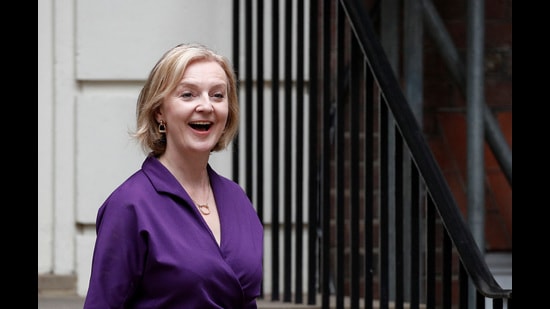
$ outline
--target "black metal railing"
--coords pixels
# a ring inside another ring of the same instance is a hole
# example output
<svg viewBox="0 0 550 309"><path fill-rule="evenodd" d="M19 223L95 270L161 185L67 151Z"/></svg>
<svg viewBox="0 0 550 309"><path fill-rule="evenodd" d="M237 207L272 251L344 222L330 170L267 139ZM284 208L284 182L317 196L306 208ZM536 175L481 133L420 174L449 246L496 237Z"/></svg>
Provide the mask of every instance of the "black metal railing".
<svg viewBox="0 0 550 309"><path fill-rule="evenodd" d="M234 148L234 179L241 183L256 206L265 228L264 299L293 303L319 304L323 308L389 308L450 307L455 304L464 309L473 300L477 308L484 308L485 302L491 302L494 308L511 307L512 291L501 288L495 280L478 248L395 77L378 40L363 2L354 0L332 1L269 1L266 7L263 1L244 1L234 0L234 62L241 84L242 126Z"/></svg>

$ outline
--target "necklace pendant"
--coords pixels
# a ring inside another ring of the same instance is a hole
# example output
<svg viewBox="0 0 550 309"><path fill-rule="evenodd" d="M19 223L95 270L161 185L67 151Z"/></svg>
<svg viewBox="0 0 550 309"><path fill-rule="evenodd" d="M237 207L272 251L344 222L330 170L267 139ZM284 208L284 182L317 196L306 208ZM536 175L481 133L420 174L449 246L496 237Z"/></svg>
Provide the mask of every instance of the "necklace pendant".
<svg viewBox="0 0 550 309"><path fill-rule="evenodd" d="M208 204L199 204L197 205L200 212L204 215L209 215L211 213L211 209L210 211Z"/></svg>

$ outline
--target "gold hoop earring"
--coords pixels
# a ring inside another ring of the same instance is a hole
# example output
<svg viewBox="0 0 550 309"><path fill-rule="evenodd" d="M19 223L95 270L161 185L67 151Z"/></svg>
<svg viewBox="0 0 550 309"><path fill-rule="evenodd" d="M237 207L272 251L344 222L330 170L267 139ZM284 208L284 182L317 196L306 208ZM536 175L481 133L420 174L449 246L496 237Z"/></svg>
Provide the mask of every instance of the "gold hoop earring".
<svg viewBox="0 0 550 309"><path fill-rule="evenodd" d="M166 125L164 121L165 120L161 120L158 126L158 129L159 133L166 133Z"/></svg>

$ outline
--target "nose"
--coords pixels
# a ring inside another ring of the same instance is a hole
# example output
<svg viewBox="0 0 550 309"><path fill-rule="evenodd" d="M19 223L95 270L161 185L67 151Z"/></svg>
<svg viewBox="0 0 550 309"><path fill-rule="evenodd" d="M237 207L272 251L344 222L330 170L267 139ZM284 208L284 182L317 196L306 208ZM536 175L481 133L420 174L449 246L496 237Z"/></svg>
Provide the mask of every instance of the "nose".
<svg viewBox="0 0 550 309"><path fill-rule="evenodd" d="M214 110L213 104L210 101L208 97L205 99L200 100L200 103L197 105L196 110L198 112L213 112Z"/></svg>

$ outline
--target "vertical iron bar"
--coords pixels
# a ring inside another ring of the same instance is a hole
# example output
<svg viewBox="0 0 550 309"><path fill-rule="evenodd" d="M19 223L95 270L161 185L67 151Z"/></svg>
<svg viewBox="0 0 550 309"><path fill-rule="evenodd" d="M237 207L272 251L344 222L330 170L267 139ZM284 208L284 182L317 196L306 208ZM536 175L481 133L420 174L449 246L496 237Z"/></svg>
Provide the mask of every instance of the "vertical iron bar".
<svg viewBox="0 0 550 309"><path fill-rule="evenodd" d="M426 281L426 309L432 309L436 308L436 236L436 208L434 203L431 197L429 197L428 200L426 220L427 228L426 227L427 232L426 249L427 253L426 260Z"/></svg>
<svg viewBox="0 0 550 309"><path fill-rule="evenodd" d="M389 247L388 222L389 204L388 200L389 180L388 174L389 164L388 160L389 158L388 147L389 143L388 128L388 122L389 112L384 97L379 94L380 106L380 110L379 115L380 119L379 126L379 151L380 179L379 232L379 259L380 263L379 272L379 288L380 292L379 299L381 309L387 309L389 302L389 280L388 276L389 268Z"/></svg>
<svg viewBox="0 0 550 309"><path fill-rule="evenodd" d="M373 285L374 277L373 252L374 242L373 236L374 184L374 166L375 168L374 154L374 79L366 58L364 58L362 67L365 75L365 88L364 115L365 119L364 154L364 179L365 183L364 190L364 233L365 242L364 245L365 280L364 298L365 300L364 309L373 309L374 291Z"/></svg>
<svg viewBox="0 0 550 309"><path fill-rule="evenodd" d="M296 40L297 44L296 49L296 117L297 121L296 128L296 183L295 187L296 189L295 205L296 213L296 224L295 233L296 237L295 252L295 303L303 303L303 293L302 289L303 275L303 190L304 183L303 178L303 133L305 129L304 104L304 11L304 1L297 1L297 19Z"/></svg>
<svg viewBox="0 0 550 309"><path fill-rule="evenodd" d="M311 0L309 17L310 25L310 32L309 39L310 43L309 50L309 134L309 175L308 190L309 202L308 209L309 213L308 252L308 305L312 305L316 304L317 285L317 263L319 254L317 245L318 235L317 233L318 227L319 182L320 183L318 152L317 145L318 133L318 97L317 93L318 89L318 83L317 79L318 73L318 4L317 0Z"/></svg>
<svg viewBox="0 0 550 309"><path fill-rule="evenodd" d="M404 206L403 201L404 182L403 157L404 157L403 150L403 139L398 129L394 127L395 138L395 158L394 169L395 173L394 177L395 181L395 206L394 210L395 220L395 269L394 274L395 272L395 290L394 309L403 309L404 295L404 249L403 251L404 243L403 239L404 235L404 223L403 210Z"/></svg>
<svg viewBox="0 0 550 309"><path fill-rule="evenodd" d="M279 300L279 257L280 253L279 246L279 199L280 195L279 184L279 123L279 0L272 0L272 42L273 46L272 51L273 55L271 64L272 72L272 123L272 149L275 149L272 153L272 228L271 230L272 238L272 300Z"/></svg>
<svg viewBox="0 0 550 309"><path fill-rule="evenodd" d="M330 243L331 231L330 227L331 189L330 153L331 155L330 140L330 130L331 118L330 111L331 107L330 88L331 84L330 81L331 73L330 66L331 22L331 0L324 0L323 5L323 44L322 42L323 50L322 71L323 77L323 98L322 149L322 213L323 226L322 231L322 262L321 266L322 272L322 276L321 280L322 286L322 308L327 309L330 307L330 270L331 266L330 259Z"/></svg>
<svg viewBox="0 0 550 309"><path fill-rule="evenodd" d="M359 220L360 216L360 182L359 178L360 162L359 154L360 152L360 128L359 123L360 103L360 89L361 83L360 79L361 59L358 45L356 39L352 38L350 44L351 44L350 67L350 82L348 88L350 92L350 184L350 203L351 207L350 214L350 257L351 261L350 266L350 308L355 309L359 309L359 301L360 295L359 291L360 273L358 270L360 269L360 234Z"/></svg>
<svg viewBox="0 0 550 309"><path fill-rule="evenodd" d="M253 27L252 2L251 0L247 0L245 3L245 66L245 142L245 160L246 164L245 175L245 189L250 199L253 200L253 185L252 178L254 166L252 162L253 160L253 124L253 53L252 55L253 37L252 31Z"/></svg>
<svg viewBox="0 0 550 309"><path fill-rule="evenodd" d="M233 0L233 47L232 45L233 51L233 64L236 76L236 80L239 81L240 65L239 57L240 51L240 20L241 22L240 13L240 0ZM237 134L234 139L232 145L232 179L239 184L239 134Z"/></svg>
<svg viewBox="0 0 550 309"><path fill-rule="evenodd" d="M442 269L442 292L443 308L451 308L452 304L452 266L453 260L452 247L452 243L449 236L447 231L442 227L443 238L442 251L441 262L443 266Z"/></svg>
<svg viewBox="0 0 550 309"><path fill-rule="evenodd" d="M461 261L459 264L459 308L462 309L467 309L469 306L469 277L465 268Z"/></svg>
<svg viewBox="0 0 550 309"><path fill-rule="evenodd" d="M256 91L257 99L257 107L256 120L257 118L256 140L254 144L256 149L257 173L256 178L256 200L254 201L258 215L262 223L264 222L264 152L263 141L264 123L263 119L264 109L264 56L264 41L263 43L264 31L263 17L264 4L264 0L258 0L256 10L257 22L257 31L256 35L257 45L256 51L257 63L257 87ZM262 284L261 296L263 299L264 293L263 286Z"/></svg>
<svg viewBox="0 0 550 309"><path fill-rule="evenodd" d="M292 297L291 285L292 265L292 249L291 245L292 241L292 151L292 39L292 0L285 0L285 25L284 42L285 40L284 57L284 111L285 115L284 119L285 123L284 128L284 167L283 171L284 175L284 269L284 284L283 301L290 302Z"/></svg>
<svg viewBox="0 0 550 309"><path fill-rule="evenodd" d="M421 241L420 243L422 222L420 218L420 194L421 190L420 183L420 176L416 167L411 160L409 163L410 171L410 195L411 199L410 206L410 243L409 247L410 257L410 286L409 284L410 291L409 295L410 309L419 309L419 299L422 281L420 270L420 258L424 251L421 247ZM410 156L406 157L410 160Z"/></svg>
<svg viewBox="0 0 550 309"><path fill-rule="evenodd" d="M345 142L345 115L344 111L346 94L344 88L344 83L346 71L344 65L344 14L340 6L336 3L336 28L336 45L335 54L337 63L336 68L336 90L334 102L336 106L336 114L335 129L336 137L334 155L336 166L336 188L335 192L336 196L336 239L336 308L343 308L344 304L344 299L345 249L345 236L344 234L346 205L345 200L345 163L346 159Z"/></svg>
<svg viewBox="0 0 550 309"><path fill-rule="evenodd" d="M503 307L503 299L501 298L494 298L492 302L492 309L502 309ZM482 299L484 298L482 297L481 297ZM509 306L508 308L510 308Z"/></svg>

